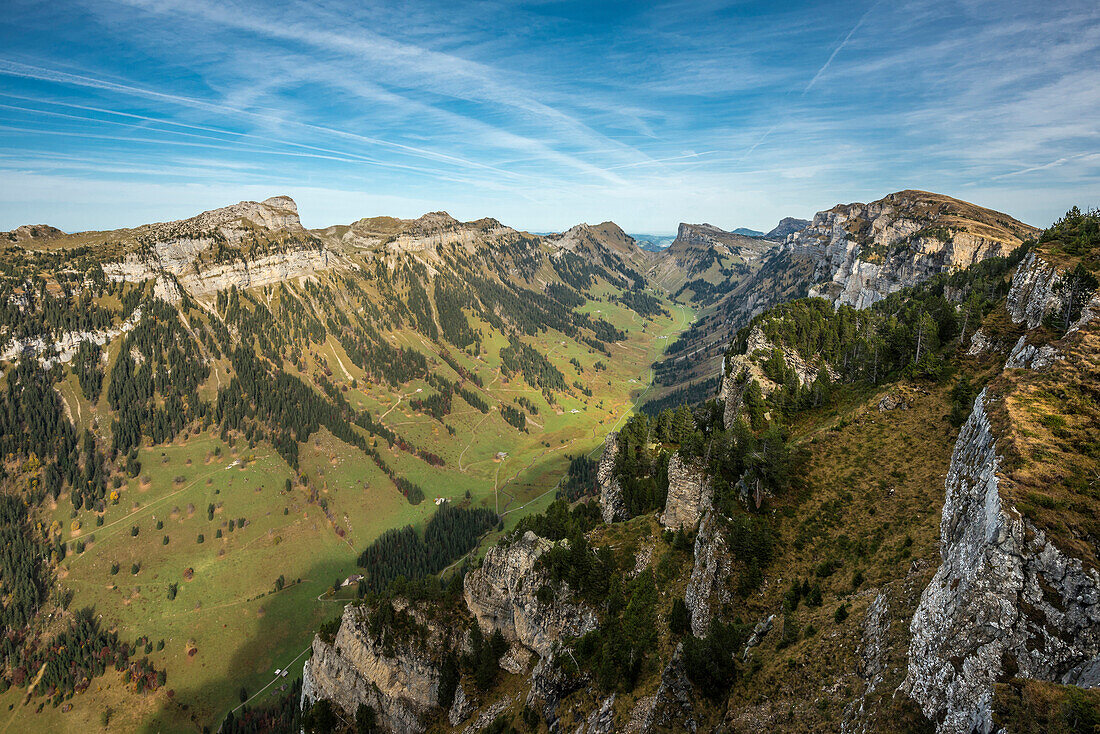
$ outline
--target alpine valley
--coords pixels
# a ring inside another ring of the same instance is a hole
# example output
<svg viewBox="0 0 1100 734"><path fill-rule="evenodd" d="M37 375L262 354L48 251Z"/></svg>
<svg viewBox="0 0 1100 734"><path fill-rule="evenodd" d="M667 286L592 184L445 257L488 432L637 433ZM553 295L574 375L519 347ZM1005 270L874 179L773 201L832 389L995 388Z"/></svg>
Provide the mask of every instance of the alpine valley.
<svg viewBox="0 0 1100 734"><path fill-rule="evenodd" d="M1073 208L1047 230L948 196L907 189L868 203L839 204L806 220L786 217L770 232L681 222L675 238L628 235L612 221L534 235L487 218L464 223L443 212L306 229L290 197L243 202L181 220L113 231L68 233L34 224L0 235L0 534L1 731L248 732L942 732L1094 731L1100 709L1100 212Z"/></svg>

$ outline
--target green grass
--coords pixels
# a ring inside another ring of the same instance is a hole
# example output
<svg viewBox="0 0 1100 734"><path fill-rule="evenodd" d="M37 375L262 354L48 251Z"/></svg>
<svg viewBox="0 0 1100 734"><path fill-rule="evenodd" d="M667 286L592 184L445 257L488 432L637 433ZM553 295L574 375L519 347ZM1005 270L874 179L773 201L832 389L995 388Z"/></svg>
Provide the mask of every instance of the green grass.
<svg viewBox="0 0 1100 734"><path fill-rule="evenodd" d="M650 381L650 366L672 339L694 316L688 308L670 304L671 315L645 322L619 304L593 301L583 306L629 333L610 358L562 333L547 331L530 340L565 374L567 385L577 380L593 389L592 397L559 395L555 406L517 375L505 381L500 374L499 350L508 342L485 324L470 320L487 335L478 358L449 346L453 357L484 380L484 390L469 384L492 408L484 415L457 397L443 424L408 407L416 389L435 390L420 380L396 389L368 383L333 339L313 349L352 405L386 417L384 423L410 441L440 455L447 464L438 468L379 442L379 450L394 470L425 488L427 501L411 507L369 457L322 430L300 447L300 467L309 484L284 487L293 472L266 443L251 448L238 436L233 447L207 432L141 450L142 472L121 487L118 504L109 504L98 527L95 513L78 512L79 530L73 531L72 503L64 496L39 519L57 527L63 540L87 544L82 555L72 551L59 567L57 583L74 594L70 609L94 604L106 624L128 642L145 635L166 645L148 657L168 673L167 685L156 693L134 696L111 673L93 683L94 695L75 696L67 713L48 705L35 714L40 698L21 706L22 691L10 691L0 699L14 705L10 731L38 728L87 732L101 730L100 717L106 706L114 709L111 730L188 731L214 724L237 702L241 686L254 693L272 681L274 669L291 665L291 677L300 673L303 653L320 623L338 614L350 593L326 596L334 581L355 571L356 555L384 530L408 524L422 525L435 510L434 497L464 500L468 491L475 505L499 508L509 529L527 514L545 509L568 466L569 455L598 451L606 432L619 426ZM522 395L538 406L538 415L528 415L529 433L521 433L502 421L498 407ZM108 416L104 402L92 409L71 377L61 384L62 396L82 421ZM435 370L453 380L458 378L418 333L403 331L395 339L438 360ZM223 370L202 387L208 397L215 395ZM320 369L320 362L307 356L306 374ZM229 533L228 522L243 517L248 523ZM274 594L275 579L282 574L288 586ZM175 598L167 599L170 583L180 584ZM279 692L273 685L253 703ZM207 507L218 506L211 521ZM495 531L477 552L483 553Z"/></svg>

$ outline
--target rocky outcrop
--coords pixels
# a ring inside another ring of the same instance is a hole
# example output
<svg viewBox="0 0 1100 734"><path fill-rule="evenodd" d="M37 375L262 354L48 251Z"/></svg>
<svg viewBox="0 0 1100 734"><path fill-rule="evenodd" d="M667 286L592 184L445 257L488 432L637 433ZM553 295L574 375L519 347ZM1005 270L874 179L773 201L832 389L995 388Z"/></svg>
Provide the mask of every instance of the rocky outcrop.
<svg viewBox="0 0 1100 734"><path fill-rule="evenodd" d="M1059 269L1048 263L1037 253L1033 251L1026 256L1016 269L1006 301L1006 310L1014 323L1024 323L1030 330L1039 327L1046 316L1061 309L1063 304L1061 296L1057 293L1057 287L1061 280L1061 273Z"/></svg>
<svg viewBox="0 0 1100 734"><path fill-rule="evenodd" d="M749 332L742 352L728 355L724 358L722 382L718 396L724 406L723 420L726 428L731 428L740 409L743 392L751 380L755 380L765 396L780 387L765 374L763 368L764 362L771 357L774 350L779 349L786 367L795 374L801 386L810 385L818 378L822 364L831 381L839 380L839 375L833 368L822 360L818 360L814 363L808 363L797 350L789 347L778 347L769 340L759 322Z"/></svg>
<svg viewBox="0 0 1100 734"><path fill-rule="evenodd" d="M713 495L713 487L699 462L682 460L678 450L670 459L668 469L669 484L665 508L660 517L660 523L665 527L671 529L685 528L692 529L699 521L704 511L710 506Z"/></svg>
<svg viewBox="0 0 1100 734"><path fill-rule="evenodd" d="M453 701L451 706L447 713L448 720L452 727L457 727L469 718L470 715L476 710L477 706L475 701L468 697L461 683L459 683L456 689Z"/></svg>
<svg viewBox="0 0 1100 734"><path fill-rule="evenodd" d="M742 661L748 661L752 649L760 644L769 632L773 629L775 616L776 615L772 614L758 622L747 640L742 653Z"/></svg>
<svg viewBox="0 0 1100 734"><path fill-rule="evenodd" d="M0 360L12 361L30 358L37 358L42 366L47 369L58 363L67 363L71 361L83 342L90 342L98 346L103 346L120 335L130 331L141 321L142 311L140 307L135 309L132 315L116 327L95 331L80 331L64 332L55 336L42 336L20 339L14 339L4 346L0 355Z"/></svg>
<svg viewBox="0 0 1100 734"><path fill-rule="evenodd" d="M890 622L889 607L889 597L885 591L880 591L868 608L863 621L862 638L857 652L859 664L859 675L863 683L863 689L846 707L842 731L846 733L867 731L864 707L866 701L884 682L884 674L887 672Z"/></svg>
<svg viewBox="0 0 1100 734"><path fill-rule="evenodd" d="M62 231L49 225L40 224L36 225L22 225L4 234L10 242L22 245L29 244L33 246L36 242L49 240L65 235Z"/></svg>
<svg viewBox="0 0 1100 734"><path fill-rule="evenodd" d="M619 449L618 432L610 432L605 438L603 455L597 465L597 481L600 493L599 498L602 518L605 524L628 519L629 515L626 508L621 487L614 473L616 461Z"/></svg>
<svg viewBox="0 0 1100 734"><path fill-rule="evenodd" d="M697 637L706 637L713 611L727 600L723 582L728 577L730 561L726 541L715 511L708 508L701 520L694 544L694 565L685 592L685 603L691 614L692 633Z"/></svg>
<svg viewBox="0 0 1100 734"><path fill-rule="evenodd" d="M886 412L896 410L907 410L911 407L904 395L900 395L889 393L881 398L878 403L877 408L879 412Z"/></svg>
<svg viewBox="0 0 1100 734"><path fill-rule="evenodd" d="M392 636L377 636L370 631L365 607L350 605L345 608L337 633L331 644L318 635L313 642L312 657L305 663L303 674L303 705L322 699L328 699L353 719L360 703L373 707L386 730L394 732L420 732L425 730L425 715L437 704L440 673L432 653L454 645L447 631L426 620L417 619L428 631L427 639L394 640Z"/></svg>
<svg viewBox="0 0 1100 734"><path fill-rule="evenodd" d="M571 601L571 594L565 583L553 583L536 565L538 558L555 544L529 532L511 542L499 544L489 549L481 567L467 574L464 581L464 594L467 607L487 635L499 629L508 642L517 642L543 658L550 655L556 643L567 638L580 636L596 628L597 619L593 610L582 604ZM551 591L549 600L541 600L540 589L545 586Z"/></svg>
<svg viewBox="0 0 1100 734"><path fill-rule="evenodd" d="M788 252L813 259L814 271L809 295L827 298L835 304L864 308L903 288L914 285L934 275L967 267L991 256L1006 255L1036 230L999 213L948 197L919 191L901 191L869 204L857 203L839 206L817 214L809 225L788 237L784 246Z"/></svg>
<svg viewBox="0 0 1100 734"><path fill-rule="evenodd" d="M699 727L695 717L695 707L693 699L693 685L687 677L683 664L683 643L679 643L676 648L670 661L663 669L659 686L653 697L639 702L644 708L632 713L631 719L641 721L641 726L636 729L644 732L673 730L678 731L696 732Z"/></svg>
<svg viewBox="0 0 1100 734"><path fill-rule="evenodd" d="M979 356L988 352L994 351L998 351L1001 347L1000 343L989 336L983 329L979 328L972 334L967 352L967 356Z"/></svg>
<svg viewBox="0 0 1100 734"><path fill-rule="evenodd" d="M580 688L584 682L583 679L566 675L557 664L554 656L539 659L533 669L530 678L531 684L525 704L540 712L550 731L557 731L558 713L558 706L562 699Z"/></svg>
<svg viewBox="0 0 1100 734"><path fill-rule="evenodd" d="M983 389L959 435L945 484L946 494L941 521L941 566L924 592L912 620L908 672L903 686L942 733L991 732L993 727L991 708L994 683L1005 677L1015 676L1086 686L1100 685L1100 575L1049 542L1045 534L1009 506L1004 506L999 488L1001 459L987 413L988 396Z"/></svg>
<svg viewBox="0 0 1100 734"><path fill-rule="evenodd" d="M1006 369L1011 368L1018 368L1038 370L1048 369L1056 361L1064 358L1053 345L1047 344L1038 346L1029 344L1026 333L1020 337L1010 354L1005 365Z"/></svg>

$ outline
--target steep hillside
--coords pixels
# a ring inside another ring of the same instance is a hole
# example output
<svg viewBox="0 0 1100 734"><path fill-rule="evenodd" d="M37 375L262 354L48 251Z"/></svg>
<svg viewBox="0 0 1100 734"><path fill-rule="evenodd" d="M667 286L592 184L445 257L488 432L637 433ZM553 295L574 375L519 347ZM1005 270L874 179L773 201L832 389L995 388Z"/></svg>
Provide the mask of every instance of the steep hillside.
<svg viewBox="0 0 1100 734"><path fill-rule="evenodd" d="M701 383L719 372L718 358L736 331L768 308L809 295L824 297L836 306L847 305L861 310L899 290L923 282L937 274L955 272L990 257L1006 255L1038 231L1005 215L945 196L915 191L901 191L869 204L840 205L816 215L809 225L790 234L781 246L769 249L746 277L731 280L718 301L702 313L692 329L670 348L670 356L657 368L658 380L668 392Z"/></svg>
<svg viewBox="0 0 1100 734"><path fill-rule="evenodd" d="M1028 246L899 290L861 310L811 297L760 314L731 345L721 400L631 420L607 438L602 461L576 475L594 478L585 501L569 506L564 499L520 524L466 573L371 594L318 637L303 686L307 729L328 715L408 730L731 731L1080 731L1100 716L1097 698L1077 688L1094 686L1098 643L1095 493L1089 486L1098 471L1097 414L1100 215L1073 213ZM415 708L376 693L414 670L423 682ZM388 654L370 619L402 619Z"/></svg>
<svg viewBox="0 0 1100 734"><path fill-rule="evenodd" d="M709 224L691 224L681 223L675 240L654 259L650 272L651 278L678 298L683 298L703 306L713 303L734 284L752 273L765 252L774 246L775 242L722 230Z"/></svg>
<svg viewBox="0 0 1100 734"><path fill-rule="evenodd" d="M3 618L6 694L15 725L59 730L96 728L107 715L114 730L188 731L218 720L244 697L289 687L272 673L300 663L314 629L357 590L356 573L369 585L385 577L362 552L376 540L407 545L418 532L429 532L433 548L406 572L438 571L470 552L486 532L501 532L544 505L573 461L595 449L647 388L651 363L692 314L649 291L631 266L645 256L612 224L587 229L570 242L519 232L490 219L462 223L439 211L411 221L380 217L310 232L302 227L293 200L277 197L206 212L188 219L109 232L57 233L5 241L0 276L1 441L5 458L0 497L14 500L4 516L6 537L26 543L28 564L2 571L13 615ZM72 652L92 643L105 651L103 659L74 660ZM51 663L37 688L26 686L46 661Z"/></svg>

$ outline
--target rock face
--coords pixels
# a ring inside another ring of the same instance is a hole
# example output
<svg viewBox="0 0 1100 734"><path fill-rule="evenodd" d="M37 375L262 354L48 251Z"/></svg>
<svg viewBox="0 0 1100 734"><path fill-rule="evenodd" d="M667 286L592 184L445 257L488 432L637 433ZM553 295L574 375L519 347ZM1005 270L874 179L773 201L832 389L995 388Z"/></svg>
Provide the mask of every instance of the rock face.
<svg viewBox="0 0 1100 734"><path fill-rule="evenodd" d="M967 267L991 256L1005 255L1037 231L1002 214L947 197L918 191L901 191L873 203L841 205L817 214L809 226L788 237L785 246L812 256L816 264L810 295L828 298L835 304L864 308L900 289L920 282L935 274Z"/></svg>
<svg viewBox="0 0 1100 734"><path fill-rule="evenodd" d="M984 390L959 434L946 483L946 495L941 522L941 566L924 592L910 626L912 637L907 678L903 686L942 733L992 732L992 685L1004 675L1088 686L1100 683L1100 574L1065 554L1047 540L1046 535L1010 507L1004 507L999 490L999 455L986 410L989 398Z"/></svg>
<svg viewBox="0 0 1100 734"><path fill-rule="evenodd" d="M999 213L947 197L919 191L901 191L868 204L848 204L817 213L809 226L788 238L788 247L811 253L817 262L810 295L828 297L834 304L865 308L900 289L918 283L935 274L961 269L996 255L1006 255L1037 230Z"/></svg>
<svg viewBox="0 0 1100 734"><path fill-rule="evenodd" d="M749 332L743 353L727 355L723 362L723 376L718 398L724 403L723 423L727 429L731 428L740 409L743 392L751 380L755 380L765 396L779 388L764 372L763 365L777 347L766 336L760 324L755 324ZM815 363L808 363L796 349L778 346L787 368L794 372L801 386L810 385L818 378L823 360L819 360ZM831 381L839 379L838 373L827 362L824 367Z"/></svg>
<svg viewBox="0 0 1100 734"><path fill-rule="evenodd" d="M141 245L138 251L130 253L119 262L106 264L103 271L110 279L131 281L169 276L194 295L204 295L233 286L244 288L268 285L329 268L337 264L337 259L320 241L301 226L295 202L287 196L276 196L261 202L243 202L227 207L202 213L189 219L149 225L126 232ZM223 248L240 248L241 256L235 254L227 258L212 255ZM168 300L178 299L180 294L167 292Z"/></svg>
<svg viewBox="0 0 1100 734"><path fill-rule="evenodd" d="M1032 345L1027 342L1027 334L1020 337L1010 354L1005 364L1005 368L1019 368L1041 370L1049 368L1057 360L1063 359L1055 347L1048 344L1039 346Z"/></svg>
<svg viewBox="0 0 1100 734"><path fill-rule="evenodd" d="M631 720L640 720L640 726L630 731L678 731L697 732L698 724L695 718L692 683L688 680L683 664L683 644L679 643L670 661L663 670L659 687L652 698L644 700L644 708L632 714Z"/></svg>
<svg viewBox="0 0 1100 734"><path fill-rule="evenodd" d="M685 592L685 603L691 614L692 633L697 637L704 637L707 633L713 609L726 601L722 582L728 576L730 560L724 535L721 530L715 511L709 508L701 519L694 546L694 565Z"/></svg>
<svg viewBox="0 0 1100 734"><path fill-rule="evenodd" d="M614 468L619 449L618 432L611 432L605 437L604 452L597 466L597 481L600 492L600 504L602 517L605 523L610 523L627 519L629 516L626 509L621 487L614 475Z"/></svg>
<svg viewBox="0 0 1100 734"><path fill-rule="evenodd" d="M1014 323L1025 323L1028 329L1036 329L1047 315L1061 309L1063 305L1062 300L1055 289L1061 279L1061 272L1034 252L1030 252L1021 263L1015 272L1006 302L1006 308L1010 317Z"/></svg>
<svg viewBox="0 0 1100 734"><path fill-rule="evenodd" d="M508 642L517 642L545 659L550 655L556 642L565 638L583 635L596 627L597 621L595 613L585 605L569 601L570 593L565 584L554 584L535 566L539 557L555 545L529 531L510 544L498 545L490 548L481 567L467 574L464 583L464 593L467 606L487 635L499 629ZM539 591L544 585L550 587L553 599L545 603L539 600Z"/></svg>
<svg viewBox="0 0 1100 734"><path fill-rule="evenodd" d="M132 315L116 327L95 331L81 331L63 332L49 338L43 336L21 339L14 339L5 345L0 353L0 360L11 361L18 359L37 358L43 367L47 369L58 363L67 363L71 361L83 342L88 341L98 346L102 346L124 333L131 331L141 320L142 312L140 308L135 309Z"/></svg>
<svg viewBox="0 0 1100 734"><path fill-rule="evenodd" d="M374 707L386 729L395 732L422 732L425 728L424 716L438 702L439 670L431 654L455 643L444 630L428 622L428 638L424 640L398 641L388 645L370 633L365 607L349 605L344 611L340 626L331 645L318 636L313 640L313 655L305 664L303 675L303 704L327 698L353 718L360 703Z"/></svg>
<svg viewBox="0 0 1100 734"><path fill-rule="evenodd" d="M693 529L712 502L713 490L710 482L699 463L685 462L676 451L670 460L668 470L669 484L665 508L660 518L660 522L664 527L672 529L682 528Z"/></svg>

